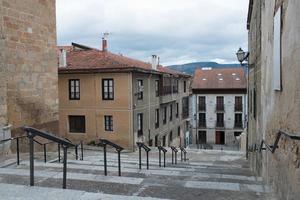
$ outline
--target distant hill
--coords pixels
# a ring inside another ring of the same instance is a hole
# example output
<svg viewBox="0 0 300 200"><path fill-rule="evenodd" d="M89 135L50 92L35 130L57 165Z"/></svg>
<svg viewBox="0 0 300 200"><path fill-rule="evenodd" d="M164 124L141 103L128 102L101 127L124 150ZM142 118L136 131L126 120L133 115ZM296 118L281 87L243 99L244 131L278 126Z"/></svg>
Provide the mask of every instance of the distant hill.
<svg viewBox="0 0 300 200"><path fill-rule="evenodd" d="M221 64L214 62L194 62L192 63L188 63L180 65L175 65L167 66L170 68L178 71L185 72L185 73L193 75L195 70L195 69L200 68L206 67L219 68L239 67L241 67L241 65L239 64Z"/></svg>

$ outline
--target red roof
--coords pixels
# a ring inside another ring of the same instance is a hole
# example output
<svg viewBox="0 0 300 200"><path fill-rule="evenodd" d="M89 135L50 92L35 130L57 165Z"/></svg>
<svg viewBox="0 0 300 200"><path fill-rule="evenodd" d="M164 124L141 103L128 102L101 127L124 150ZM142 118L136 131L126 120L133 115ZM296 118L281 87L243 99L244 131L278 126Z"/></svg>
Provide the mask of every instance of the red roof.
<svg viewBox="0 0 300 200"><path fill-rule="evenodd" d="M246 89L247 87L247 83L244 70L241 68L220 68L216 69L208 68L203 68L201 69L197 69L195 72L193 79L192 85L192 89L201 89L205 90L210 89Z"/></svg>
<svg viewBox="0 0 300 200"><path fill-rule="evenodd" d="M165 73L175 75L190 76L183 73L175 71L163 66L158 66L158 70L153 70L151 64L149 63L127 57L120 55L114 54L110 52L106 51L101 51L96 49L74 50L68 51L68 48L64 47L67 51L67 67L59 67L59 72L85 71L104 71L115 70L113 71L120 70L141 70L149 72L158 73Z"/></svg>

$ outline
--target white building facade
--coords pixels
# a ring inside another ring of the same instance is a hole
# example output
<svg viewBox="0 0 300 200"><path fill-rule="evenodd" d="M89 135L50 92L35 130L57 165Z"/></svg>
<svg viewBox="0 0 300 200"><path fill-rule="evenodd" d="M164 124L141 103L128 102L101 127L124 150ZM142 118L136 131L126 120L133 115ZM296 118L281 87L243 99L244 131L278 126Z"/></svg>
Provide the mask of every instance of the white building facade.
<svg viewBox="0 0 300 200"><path fill-rule="evenodd" d="M193 95L190 99L190 116L193 117L191 121L192 130L192 134L190 137L190 144L196 144L200 148L230 148L234 147L238 148L239 144L239 137L246 127L247 99L246 81L244 72L242 68L216 69L207 68L196 70L192 86L192 91Z"/></svg>

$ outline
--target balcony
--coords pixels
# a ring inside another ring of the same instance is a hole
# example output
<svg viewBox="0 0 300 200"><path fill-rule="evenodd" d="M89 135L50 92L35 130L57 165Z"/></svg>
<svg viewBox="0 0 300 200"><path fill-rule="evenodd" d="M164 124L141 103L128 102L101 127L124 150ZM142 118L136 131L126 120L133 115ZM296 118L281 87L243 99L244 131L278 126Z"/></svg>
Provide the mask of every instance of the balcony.
<svg viewBox="0 0 300 200"><path fill-rule="evenodd" d="M223 112L226 110L224 108L224 104L216 104L216 112Z"/></svg>
<svg viewBox="0 0 300 200"><path fill-rule="evenodd" d="M198 128L206 128L206 122L204 121L199 121L198 124Z"/></svg>
<svg viewBox="0 0 300 200"><path fill-rule="evenodd" d="M242 104L235 104L234 109L235 112L243 112L243 108Z"/></svg>
<svg viewBox="0 0 300 200"><path fill-rule="evenodd" d="M224 121L217 121L216 124L216 128L225 128L224 123Z"/></svg>
<svg viewBox="0 0 300 200"><path fill-rule="evenodd" d="M234 124L234 128L242 129L243 127L243 123L241 122L235 122Z"/></svg>

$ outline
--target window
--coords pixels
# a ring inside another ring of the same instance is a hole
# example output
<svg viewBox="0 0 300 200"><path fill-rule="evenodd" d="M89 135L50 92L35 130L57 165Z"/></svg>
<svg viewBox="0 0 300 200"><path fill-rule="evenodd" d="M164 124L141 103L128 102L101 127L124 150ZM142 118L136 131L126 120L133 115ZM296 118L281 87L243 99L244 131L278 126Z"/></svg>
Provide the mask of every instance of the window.
<svg viewBox="0 0 300 200"><path fill-rule="evenodd" d="M274 19L274 25L273 44L273 89L276 90L280 91L282 89L281 84L281 7L279 7L279 8L275 14Z"/></svg>
<svg viewBox="0 0 300 200"><path fill-rule="evenodd" d="M242 132L234 132L234 136L236 137L240 136Z"/></svg>
<svg viewBox="0 0 300 200"><path fill-rule="evenodd" d="M142 136L143 134L143 113L139 113L137 116L138 130L138 136Z"/></svg>
<svg viewBox="0 0 300 200"><path fill-rule="evenodd" d="M182 100L182 118L185 119L189 116L189 97L183 97Z"/></svg>
<svg viewBox="0 0 300 200"><path fill-rule="evenodd" d="M172 130L169 135L169 143L171 146L170 142L171 143L173 138L172 134Z"/></svg>
<svg viewBox="0 0 300 200"><path fill-rule="evenodd" d="M176 103L176 118L180 117L179 116L179 103Z"/></svg>
<svg viewBox="0 0 300 200"><path fill-rule="evenodd" d="M159 109L156 109L155 112L155 128L158 128L159 126Z"/></svg>
<svg viewBox="0 0 300 200"><path fill-rule="evenodd" d="M224 114L222 113L217 113L217 121L216 126L219 127L224 127Z"/></svg>
<svg viewBox="0 0 300 200"><path fill-rule="evenodd" d="M235 99L235 111L242 111L242 96L236 96Z"/></svg>
<svg viewBox="0 0 300 200"><path fill-rule="evenodd" d="M173 93L178 93L178 82L180 82L176 79L174 79L173 82Z"/></svg>
<svg viewBox="0 0 300 200"><path fill-rule="evenodd" d="M173 107L171 103L170 108L170 117L169 115L170 121L172 121L173 117Z"/></svg>
<svg viewBox="0 0 300 200"><path fill-rule="evenodd" d="M166 124L167 118L167 107L164 107L163 120L163 124Z"/></svg>
<svg viewBox="0 0 300 200"><path fill-rule="evenodd" d="M199 96L199 102L198 107L199 111L205 111L206 109L206 97L204 96Z"/></svg>
<svg viewBox="0 0 300 200"><path fill-rule="evenodd" d="M85 133L85 116L71 116L67 117L69 118L69 132L74 133Z"/></svg>
<svg viewBox="0 0 300 200"><path fill-rule="evenodd" d="M159 95L159 80L155 80L155 92L157 98Z"/></svg>
<svg viewBox="0 0 300 200"><path fill-rule="evenodd" d="M186 81L184 81L184 93L186 93Z"/></svg>
<svg viewBox="0 0 300 200"><path fill-rule="evenodd" d="M242 128L243 124L242 123L242 114L240 113L236 113L235 116L235 121L234 126L237 128Z"/></svg>
<svg viewBox="0 0 300 200"><path fill-rule="evenodd" d="M78 79L70 79L69 82L69 99L72 100L79 100L80 98L80 80Z"/></svg>
<svg viewBox="0 0 300 200"><path fill-rule="evenodd" d="M199 123L198 121L199 125L199 128L205 128L206 126L206 113L199 113Z"/></svg>
<svg viewBox="0 0 300 200"><path fill-rule="evenodd" d="M178 135L180 138L180 125L177 130Z"/></svg>
<svg viewBox="0 0 300 200"><path fill-rule="evenodd" d="M102 99L105 100L113 100L114 98L114 80L112 79L102 79Z"/></svg>
<svg viewBox="0 0 300 200"><path fill-rule="evenodd" d="M113 116L105 115L104 118L105 127L105 131L113 131Z"/></svg>
<svg viewBox="0 0 300 200"><path fill-rule="evenodd" d="M139 80L137 81L138 85L138 89L137 87L138 91L138 100L142 100L143 98L143 80Z"/></svg>
<svg viewBox="0 0 300 200"><path fill-rule="evenodd" d="M216 142L214 143L219 144L225 144L225 132L223 131L216 131L216 135L214 136L216 136L215 140Z"/></svg>
<svg viewBox="0 0 300 200"><path fill-rule="evenodd" d="M216 110L219 111L224 111L224 97L222 96L217 96L216 99L217 104L216 105Z"/></svg>
<svg viewBox="0 0 300 200"><path fill-rule="evenodd" d="M252 94L253 98L252 96L253 100L253 107L252 105L253 113L252 111L254 119L256 119L256 90L254 87L253 92L253 96Z"/></svg>

